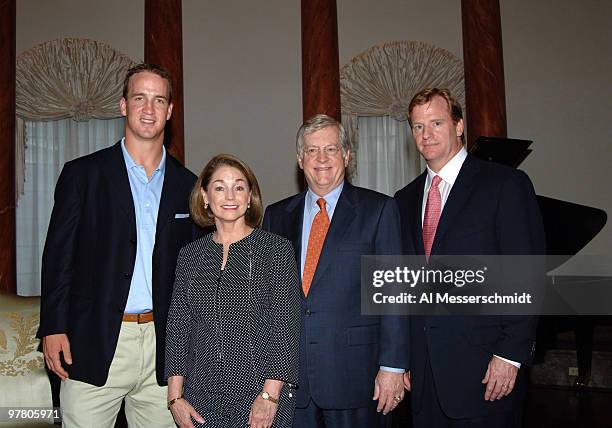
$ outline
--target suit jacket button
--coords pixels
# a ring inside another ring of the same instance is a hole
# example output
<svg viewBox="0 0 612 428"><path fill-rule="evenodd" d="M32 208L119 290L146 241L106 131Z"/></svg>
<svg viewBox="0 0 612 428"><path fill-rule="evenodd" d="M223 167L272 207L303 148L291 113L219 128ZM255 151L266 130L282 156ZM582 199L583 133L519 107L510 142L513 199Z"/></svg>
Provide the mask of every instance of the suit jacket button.
<svg viewBox="0 0 612 428"><path fill-rule="evenodd" d="M136 244L136 240L132 238L131 240L130 238L130 242L133 246L134 245Z"/></svg>
<svg viewBox="0 0 612 428"><path fill-rule="evenodd" d="M309 316L311 315L311 311L308 309L306 309L305 312L306 315Z"/></svg>
<svg viewBox="0 0 612 428"><path fill-rule="evenodd" d="M128 279L132 276L128 273L125 273L124 276L125 279Z"/></svg>

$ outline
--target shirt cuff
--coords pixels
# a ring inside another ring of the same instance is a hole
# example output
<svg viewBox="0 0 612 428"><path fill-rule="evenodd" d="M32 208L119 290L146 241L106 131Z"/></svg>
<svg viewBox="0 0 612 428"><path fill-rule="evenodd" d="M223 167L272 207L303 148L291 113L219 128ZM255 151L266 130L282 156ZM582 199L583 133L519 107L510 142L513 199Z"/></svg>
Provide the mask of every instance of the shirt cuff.
<svg viewBox="0 0 612 428"><path fill-rule="evenodd" d="M494 354L494 357L498 358L520 369L521 367L521 363L510 360Z"/></svg>
<svg viewBox="0 0 612 428"><path fill-rule="evenodd" d="M405 373L405 369L400 368L396 368L384 366L380 366L380 370L395 373Z"/></svg>

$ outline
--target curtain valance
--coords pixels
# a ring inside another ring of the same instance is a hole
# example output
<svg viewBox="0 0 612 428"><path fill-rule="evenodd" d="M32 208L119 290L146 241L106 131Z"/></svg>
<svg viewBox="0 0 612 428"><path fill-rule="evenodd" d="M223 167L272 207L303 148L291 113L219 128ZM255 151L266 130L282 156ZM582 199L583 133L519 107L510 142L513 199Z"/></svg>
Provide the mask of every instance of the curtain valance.
<svg viewBox="0 0 612 428"><path fill-rule="evenodd" d="M463 105L465 96L464 90L463 63L448 51L428 44L414 41L396 41L373 47L356 56L342 68L340 73L342 113L360 116L391 116L398 120L405 120L409 102L416 93L426 87L434 86L449 89Z"/></svg>
<svg viewBox="0 0 612 428"><path fill-rule="evenodd" d="M465 96L464 83L464 71L462 61L446 50L419 41L395 41L372 47L352 58L340 71L340 81L342 121L347 130L354 155L358 149L358 135L357 120L358 116L390 116L400 121L407 120L408 105L413 96L423 88L432 86L449 89L464 107ZM353 156L350 164L349 175L357 174L355 161L357 156Z"/></svg>
<svg viewBox="0 0 612 428"><path fill-rule="evenodd" d="M134 63L131 59L103 43L85 39L65 38L44 43L34 47L18 56L16 66L16 115L22 119L38 121L71 118L78 121L85 121L91 118L102 119L120 117L118 102L122 92L123 81L126 71Z"/></svg>

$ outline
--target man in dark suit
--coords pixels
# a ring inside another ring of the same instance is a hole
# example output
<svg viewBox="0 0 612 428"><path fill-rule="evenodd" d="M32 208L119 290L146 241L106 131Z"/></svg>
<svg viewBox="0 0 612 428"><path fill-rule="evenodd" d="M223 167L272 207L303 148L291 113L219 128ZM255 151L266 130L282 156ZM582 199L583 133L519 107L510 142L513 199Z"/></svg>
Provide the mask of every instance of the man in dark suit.
<svg viewBox="0 0 612 428"><path fill-rule="evenodd" d="M130 426L165 427L175 426L166 406L166 389L163 385L166 320L172 291L176 258L181 247L196 237L197 230L189 217L189 195L196 177L167 153L163 145L165 124L172 114L171 81L167 72L157 66L141 64L128 70L120 103L121 114L125 117L125 138L113 146L67 163L64 167L56 187L54 205L43 255L40 327L37 336L42 338L45 362L62 380L60 396L64 427L112 427L124 397Z"/></svg>
<svg viewBox="0 0 612 428"><path fill-rule="evenodd" d="M405 253L432 255L526 255L545 254L543 226L533 187L527 175L520 171L470 156L463 145L464 126L461 106L446 89L429 88L418 93L409 104L409 118L417 148L427 163L427 170L395 195L400 210ZM529 363L533 353L537 318L520 316L419 316L411 319L411 369L405 376L406 387L411 388L413 418L416 427L520 427L522 390L523 386L521 366Z"/></svg>
<svg viewBox="0 0 612 428"><path fill-rule="evenodd" d="M302 274L302 332L300 350L300 371L294 427L330 427L373 428L387 422L378 411L387 414L403 399L402 374L407 367L407 326L402 318L366 316L361 314L360 286L360 256L372 254L398 254L401 248L399 218L394 200L379 193L353 186L345 181L345 171L350 155L348 140L343 126L332 118L324 115L317 115L305 123L298 132L297 143L298 162L305 175L308 187L306 191L269 206L264 217L263 227L292 241Z"/></svg>

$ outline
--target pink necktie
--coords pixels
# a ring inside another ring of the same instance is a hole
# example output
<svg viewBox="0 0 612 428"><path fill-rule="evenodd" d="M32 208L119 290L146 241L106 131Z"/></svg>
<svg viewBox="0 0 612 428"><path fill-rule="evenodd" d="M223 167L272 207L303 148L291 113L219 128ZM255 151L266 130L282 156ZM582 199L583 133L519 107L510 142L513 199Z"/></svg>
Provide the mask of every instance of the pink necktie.
<svg viewBox="0 0 612 428"><path fill-rule="evenodd" d="M428 194L423 223L423 239L425 254L427 258L429 258L437 227L440 218L441 208L441 195L438 187L441 180L440 176L435 175L432 181Z"/></svg>

